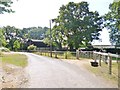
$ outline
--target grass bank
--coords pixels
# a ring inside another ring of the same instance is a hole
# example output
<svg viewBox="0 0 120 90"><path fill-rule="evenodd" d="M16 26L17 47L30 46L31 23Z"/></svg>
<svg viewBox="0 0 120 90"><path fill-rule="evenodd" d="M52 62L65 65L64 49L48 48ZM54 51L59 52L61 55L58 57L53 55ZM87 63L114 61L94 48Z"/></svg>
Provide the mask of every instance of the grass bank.
<svg viewBox="0 0 120 90"><path fill-rule="evenodd" d="M118 68L119 70L118 66L120 65L120 63L113 62L112 65L112 73L110 76L109 72L108 68L109 70L107 63L106 65L103 61L101 65L102 66L94 67L90 66L92 65L85 64L85 67L91 72L98 76L100 76L104 78L108 81L112 82L114 84L118 84Z"/></svg>
<svg viewBox="0 0 120 90"><path fill-rule="evenodd" d="M6 63L11 64L18 66L24 67L27 66L28 62L27 61L27 56L22 54L3 54L2 57L2 63Z"/></svg>

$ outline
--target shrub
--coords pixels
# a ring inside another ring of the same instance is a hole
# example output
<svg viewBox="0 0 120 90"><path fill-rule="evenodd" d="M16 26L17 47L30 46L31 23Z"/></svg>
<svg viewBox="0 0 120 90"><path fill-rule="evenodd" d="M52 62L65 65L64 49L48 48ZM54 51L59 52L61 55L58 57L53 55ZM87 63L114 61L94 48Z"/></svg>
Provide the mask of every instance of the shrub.
<svg viewBox="0 0 120 90"><path fill-rule="evenodd" d="M9 52L10 50L8 48L2 47L0 49L1 52Z"/></svg>
<svg viewBox="0 0 120 90"><path fill-rule="evenodd" d="M20 50L20 43L17 39L14 43L13 47L16 52L19 48Z"/></svg>
<svg viewBox="0 0 120 90"><path fill-rule="evenodd" d="M32 45L29 45L27 49L30 51L33 50L33 51L36 50L36 46Z"/></svg>

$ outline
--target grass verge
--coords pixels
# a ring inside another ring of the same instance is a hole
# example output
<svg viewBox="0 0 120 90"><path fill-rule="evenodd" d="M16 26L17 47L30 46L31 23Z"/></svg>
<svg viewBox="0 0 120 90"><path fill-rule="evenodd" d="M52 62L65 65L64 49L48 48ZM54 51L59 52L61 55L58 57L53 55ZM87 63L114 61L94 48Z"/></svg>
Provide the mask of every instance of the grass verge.
<svg viewBox="0 0 120 90"><path fill-rule="evenodd" d="M63 59L72 59L73 60L74 59L75 61L76 57L75 53L70 52L66 52L62 53L64 52L60 52L58 53L57 54L57 58L55 54L56 53L52 53L52 58ZM51 57L50 56L50 52L41 52L43 53L39 52L34 52L34 54L45 56Z"/></svg>
<svg viewBox="0 0 120 90"><path fill-rule="evenodd" d="M93 67L87 64L85 64L85 67L91 72L98 76L100 76L104 78L108 81L112 82L114 84L118 84L118 64L120 64L115 62L113 63L112 64L112 75L110 75L108 69L109 69L107 63L106 65L103 61L102 64L102 65L97 67Z"/></svg>
<svg viewBox="0 0 120 90"><path fill-rule="evenodd" d="M2 63L6 63L11 64L18 66L24 67L27 66L27 62L28 64L27 60L27 56L22 54L4 54L2 57Z"/></svg>

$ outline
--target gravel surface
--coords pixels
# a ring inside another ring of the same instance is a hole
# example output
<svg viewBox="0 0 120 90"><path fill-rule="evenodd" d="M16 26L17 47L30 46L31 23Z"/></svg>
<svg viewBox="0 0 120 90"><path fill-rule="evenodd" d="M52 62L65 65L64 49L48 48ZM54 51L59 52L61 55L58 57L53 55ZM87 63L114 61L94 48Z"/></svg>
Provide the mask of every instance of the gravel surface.
<svg viewBox="0 0 120 90"><path fill-rule="evenodd" d="M116 88L117 86L118 85L114 85L110 84L103 79L97 76L85 69L82 63L80 64L79 65L79 66L74 63L68 63L71 62L70 60L68 61L61 60L49 58L49 57L40 56L30 53L23 53L26 54L28 57L28 63L29 61L27 68L26 66L26 71L29 75L29 81L27 87L28 88Z"/></svg>
<svg viewBox="0 0 120 90"><path fill-rule="evenodd" d="M12 64L2 63L2 57L0 57L0 90L3 88L17 88L26 87L28 80L28 75L25 71L24 68L13 65ZM10 53L4 53L7 54L12 54Z"/></svg>

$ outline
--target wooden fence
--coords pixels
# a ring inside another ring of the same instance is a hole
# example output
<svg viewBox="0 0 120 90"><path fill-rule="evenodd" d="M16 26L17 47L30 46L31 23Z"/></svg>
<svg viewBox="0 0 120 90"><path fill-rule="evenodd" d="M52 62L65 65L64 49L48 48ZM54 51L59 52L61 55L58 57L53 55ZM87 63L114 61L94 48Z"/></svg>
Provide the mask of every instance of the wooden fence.
<svg viewBox="0 0 120 90"><path fill-rule="evenodd" d="M108 65L108 68L109 74L112 74L112 61L113 63L112 59L113 57L116 58L116 60L117 64L120 60L117 60L120 59L120 55L108 53L99 52L93 51L82 51L76 50L76 52L62 51L52 51L52 57L57 58L71 59L75 59L84 58L92 59L95 61L93 62L98 62L98 65L101 66L103 61L104 62ZM51 51L45 50L40 50L38 51L40 55L50 56Z"/></svg>
<svg viewBox="0 0 120 90"><path fill-rule="evenodd" d="M76 59L76 52L62 51L52 51L52 57L56 58L67 59ZM51 56L50 52L51 54L51 51L43 50L38 50L40 51L36 51L39 52L40 55Z"/></svg>
<svg viewBox="0 0 120 90"><path fill-rule="evenodd" d="M81 51L77 50L76 53L76 57L77 59L82 58L89 58L94 60L94 62L98 62L99 66L101 66L101 62L106 62L104 63L108 64L109 74L112 74L112 59L113 57L117 59L116 60L117 64L120 60L118 59L120 59L120 55L108 53L99 52L93 51Z"/></svg>

